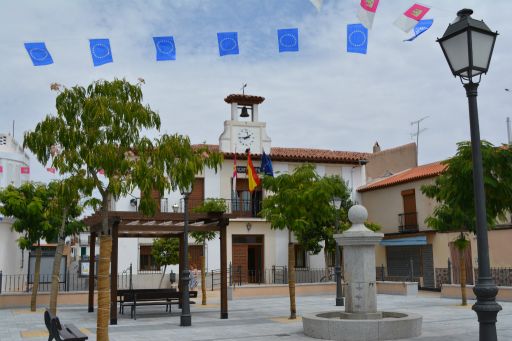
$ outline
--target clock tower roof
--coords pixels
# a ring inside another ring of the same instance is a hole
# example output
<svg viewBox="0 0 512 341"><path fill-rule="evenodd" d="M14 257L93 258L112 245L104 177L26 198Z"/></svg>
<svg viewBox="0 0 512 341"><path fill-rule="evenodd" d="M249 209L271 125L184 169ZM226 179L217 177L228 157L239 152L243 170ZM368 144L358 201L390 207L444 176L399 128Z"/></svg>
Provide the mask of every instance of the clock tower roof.
<svg viewBox="0 0 512 341"><path fill-rule="evenodd" d="M241 94L229 94L224 100L225 102L230 104L232 103L236 103L242 105L248 105L261 104L265 99L264 97L258 96L249 95Z"/></svg>

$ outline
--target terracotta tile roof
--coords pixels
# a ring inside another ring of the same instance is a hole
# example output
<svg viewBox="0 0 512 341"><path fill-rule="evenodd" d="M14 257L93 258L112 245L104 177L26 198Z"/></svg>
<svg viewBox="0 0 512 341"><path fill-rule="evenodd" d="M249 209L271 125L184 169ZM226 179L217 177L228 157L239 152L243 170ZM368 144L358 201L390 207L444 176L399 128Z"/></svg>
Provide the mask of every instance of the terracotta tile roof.
<svg viewBox="0 0 512 341"><path fill-rule="evenodd" d="M306 162L335 163L358 163L359 160L368 159L371 153L354 152L346 151L339 151L320 149L295 148L272 147L269 155L272 161ZM217 145L207 144L206 146L213 151L219 151L219 146ZM234 153L224 153L224 157L227 159L234 159ZM246 159L246 153L237 153L237 159ZM261 156L257 154L250 154L255 156L252 158L256 160L261 158Z"/></svg>
<svg viewBox="0 0 512 341"><path fill-rule="evenodd" d="M260 96L247 95L243 94L230 94L223 100L227 103L237 103L241 105L245 105L260 104L265 100L265 98Z"/></svg>
<svg viewBox="0 0 512 341"><path fill-rule="evenodd" d="M381 179L366 185L358 188L358 192L364 192L405 183L427 178L438 176L440 174L446 169L446 165L442 164L441 161L436 162L408 169L383 179Z"/></svg>

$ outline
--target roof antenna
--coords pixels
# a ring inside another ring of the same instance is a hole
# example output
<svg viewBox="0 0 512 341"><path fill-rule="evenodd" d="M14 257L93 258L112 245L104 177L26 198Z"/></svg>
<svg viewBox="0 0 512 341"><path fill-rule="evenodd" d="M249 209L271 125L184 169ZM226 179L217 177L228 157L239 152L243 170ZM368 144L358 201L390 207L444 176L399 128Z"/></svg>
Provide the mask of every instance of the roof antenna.
<svg viewBox="0 0 512 341"><path fill-rule="evenodd" d="M416 166L418 166L418 162L419 144L419 135L427 129L425 128L424 128L420 130L420 122L421 122L426 119L430 117L429 116L425 116L418 120L411 122L411 126L416 124L417 128L416 132L411 134L411 138L412 137L416 136Z"/></svg>
<svg viewBox="0 0 512 341"><path fill-rule="evenodd" d="M242 88L241 88L243 96L244 94L245 96L245 92L244 91L247 86L247 83L245 83L246 84L243 84Z"/></svg>

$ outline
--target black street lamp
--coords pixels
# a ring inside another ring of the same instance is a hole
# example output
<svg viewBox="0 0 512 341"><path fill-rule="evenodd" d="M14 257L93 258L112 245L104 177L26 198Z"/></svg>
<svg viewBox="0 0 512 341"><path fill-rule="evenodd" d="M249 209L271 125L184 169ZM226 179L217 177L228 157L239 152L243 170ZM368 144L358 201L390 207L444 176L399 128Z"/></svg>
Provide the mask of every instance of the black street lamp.
<svg viewBox="0 0 512 341"><path fill-rule="evenodd" d="M181 276L182 304L182 308L180 318L180 326L191 326L190 302L189 291L189 286L190 276L188 254L188 227L189 221L188 202L189 196L192 191L192 186L188 186L190 187L181 189L181 193L184 199L184 230L183 239L184 237L183 246L184 244L183 251L184 258L183 265L183 270Z"/></svg>
<svg viewBox="0 0 512 341"><path fill-rule="evenodd" d="M482 159L480 147L480 139L477 102L477 90L482 74L485 74L488 70L496 38L498 33L492 32L484 22L471 19L472 9L463 9L458 12L456 21L449 25L442 38L437 40L440 44L452 72L454 76L459 76L468 96L471 137L473 170L474 201L476 216L476 226L478 257L478 280L473 290L477 299L472 308L477 313L479 324L479 341L497 341L496 326L497 313L503 308L495 301L498 290L491 276L490 268L485 199Z"/></svg>
<svg viewBox="0 0 512 341"><path fill-rule="evenodd" d="M335 265L336 287L336 306L344 306L343 290L341 282L341 278L340 255L340 251L339 246L337 241L335 241ZM341 207L342 201L340 197L333 197L333 204L336 211L335 214L335 232L339 234L339 211Z"/></svg>

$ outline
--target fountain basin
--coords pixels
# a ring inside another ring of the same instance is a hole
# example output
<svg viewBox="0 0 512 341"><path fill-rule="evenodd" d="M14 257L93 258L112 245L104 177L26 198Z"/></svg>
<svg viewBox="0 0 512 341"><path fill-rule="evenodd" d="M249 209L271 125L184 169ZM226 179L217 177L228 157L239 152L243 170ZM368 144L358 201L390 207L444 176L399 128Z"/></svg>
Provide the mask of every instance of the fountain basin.
<svg viewBox="0 0 512 341"><path fill-rule="evenodd" d="M412 313L382 312L382 319L347 319L342 317L346 314L342 311L330 311L304 315L302 318L304 332L307 336L320 339L344 341L358 341L389 340L402 339L414 337L421 335L422 315Z"/></svg>

